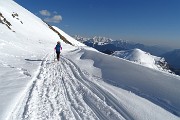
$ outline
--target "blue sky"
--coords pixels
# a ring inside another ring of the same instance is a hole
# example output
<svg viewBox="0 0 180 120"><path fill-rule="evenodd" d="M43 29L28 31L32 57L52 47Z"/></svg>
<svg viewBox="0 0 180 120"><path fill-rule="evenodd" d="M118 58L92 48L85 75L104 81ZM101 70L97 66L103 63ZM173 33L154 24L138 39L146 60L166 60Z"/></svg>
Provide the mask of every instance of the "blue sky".
<svg viewBox="0 0 180 120"><path fill-rule="evenodd" d="M175 48L180 48L180 0L14 0L19 4L49 23L58 27L67 33L71 35L80 35L84 37L102 36L107 37L114 39L123 39L131 41L140 42L145 44L154 45L162 45L171 46Z"/></svg>

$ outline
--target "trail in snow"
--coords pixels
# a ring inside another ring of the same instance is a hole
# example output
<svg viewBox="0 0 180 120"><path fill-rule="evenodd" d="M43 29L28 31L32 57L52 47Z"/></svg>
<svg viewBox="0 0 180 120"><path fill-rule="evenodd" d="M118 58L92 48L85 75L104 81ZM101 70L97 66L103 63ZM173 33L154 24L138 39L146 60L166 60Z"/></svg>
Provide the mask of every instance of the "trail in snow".
<svg viewBox="0 0 180 120"><path fill-rule="evenodd" d="M41 66L40 72L30 89L27 95L26 100L23 101L23 107L22 107L14 112L10 119L15 119L15 120L19 119L28 120L57 120L61 119L64 120L68 119L69 120L73 119L79 120L84 119L99 120L97 119L106 120L110 120L108 119L115 120L132 119L130 115L125 111L116 105L117 100L93 83L89 81L87 77L80 70L76 65L69 60L62 56L60 62L53 62L51 56L48 56Z"/></svg>

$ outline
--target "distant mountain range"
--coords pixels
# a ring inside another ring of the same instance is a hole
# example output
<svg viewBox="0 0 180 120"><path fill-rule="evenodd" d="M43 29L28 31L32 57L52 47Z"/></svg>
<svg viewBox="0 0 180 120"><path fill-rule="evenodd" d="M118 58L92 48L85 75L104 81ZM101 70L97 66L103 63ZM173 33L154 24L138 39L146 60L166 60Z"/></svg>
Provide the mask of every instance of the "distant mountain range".
<svg viewBox="0 0 180 120"><path fill-rule="evenodd" d="M173 71L177 74L180 75L180 49L175 49L175 50L168 52L160 56L164 57L171 67L172 71Z"/></svg>
<svg viewBox="0 0 180 120"><path fill-rule="evenodd" d="M165 61L169 64L167 65L170 70L179 75L180 75L180 49L172 50L174 49L158 46L150 46L139 43L132 42L125 40L114 40L110 38L102 37L98 37L96 36L92 38L85 38L78 35L76 35L72 37L76 38L75 39L85 44L86 45L94 48L97 49L97 50L107 54L113 54L115 51L115 54L119 52L117 51L121 51L120 53L122 53L122 51L126 51L128 50L137 49L137 48L141 50L156 56L158 56L162 58L165 58Z"/></svg>
<svg viewBox="0 0 180 120"><path fill-rule="evenodd" d="M142 50L150 53L154 55L159 56L166 53L167 52L171 50L170 48L167 48L159 46L149 46L139 43L132 42L125 40L114 40L110 38L102 37L98 37L96 36L92 38L86 38L76 35L72 37L76 38L75 39L87 45L88 46L90 46L102 52L104 52L109 54L114 52L115 51L127 50L132 49L138 48Z"/></svg>

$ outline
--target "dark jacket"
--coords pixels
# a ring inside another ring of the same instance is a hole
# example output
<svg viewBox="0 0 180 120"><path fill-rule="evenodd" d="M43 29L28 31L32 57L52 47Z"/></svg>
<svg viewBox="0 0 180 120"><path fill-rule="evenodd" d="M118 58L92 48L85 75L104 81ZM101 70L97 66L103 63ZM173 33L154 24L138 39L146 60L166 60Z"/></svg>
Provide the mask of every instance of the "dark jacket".
<svg viewBox="0 0 180 120"><path fill-rule="evenodd" d="M55 47L56 52L60 52L62 49L61 44L59 42Z"/></svg>

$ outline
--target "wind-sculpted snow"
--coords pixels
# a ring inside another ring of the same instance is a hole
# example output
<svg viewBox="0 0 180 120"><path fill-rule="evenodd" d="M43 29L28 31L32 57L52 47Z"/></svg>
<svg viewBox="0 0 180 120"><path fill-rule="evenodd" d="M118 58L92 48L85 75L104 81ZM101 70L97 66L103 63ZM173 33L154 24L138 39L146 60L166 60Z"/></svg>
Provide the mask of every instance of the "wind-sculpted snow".
<svg viewBox="0 0 180 120"><path fill-rule="evenodd" d="M93 62L93 66L99 68L101 71L102 75L101 75L104 80L108 83L125 89L129 91L132 91L137 94L147 99L169 111L176 115L180 116L180 103L179 105L180 97L180 90L179 92L180 79L178 76L156 70L150 69L147 68L124 60L97 52L84 49L82 49L81 52L80 60L92 60ZM83 67L83 65L79 64L81 63L77 61L76 63ZM68 57L72 60L73 58Z"/></svg>

